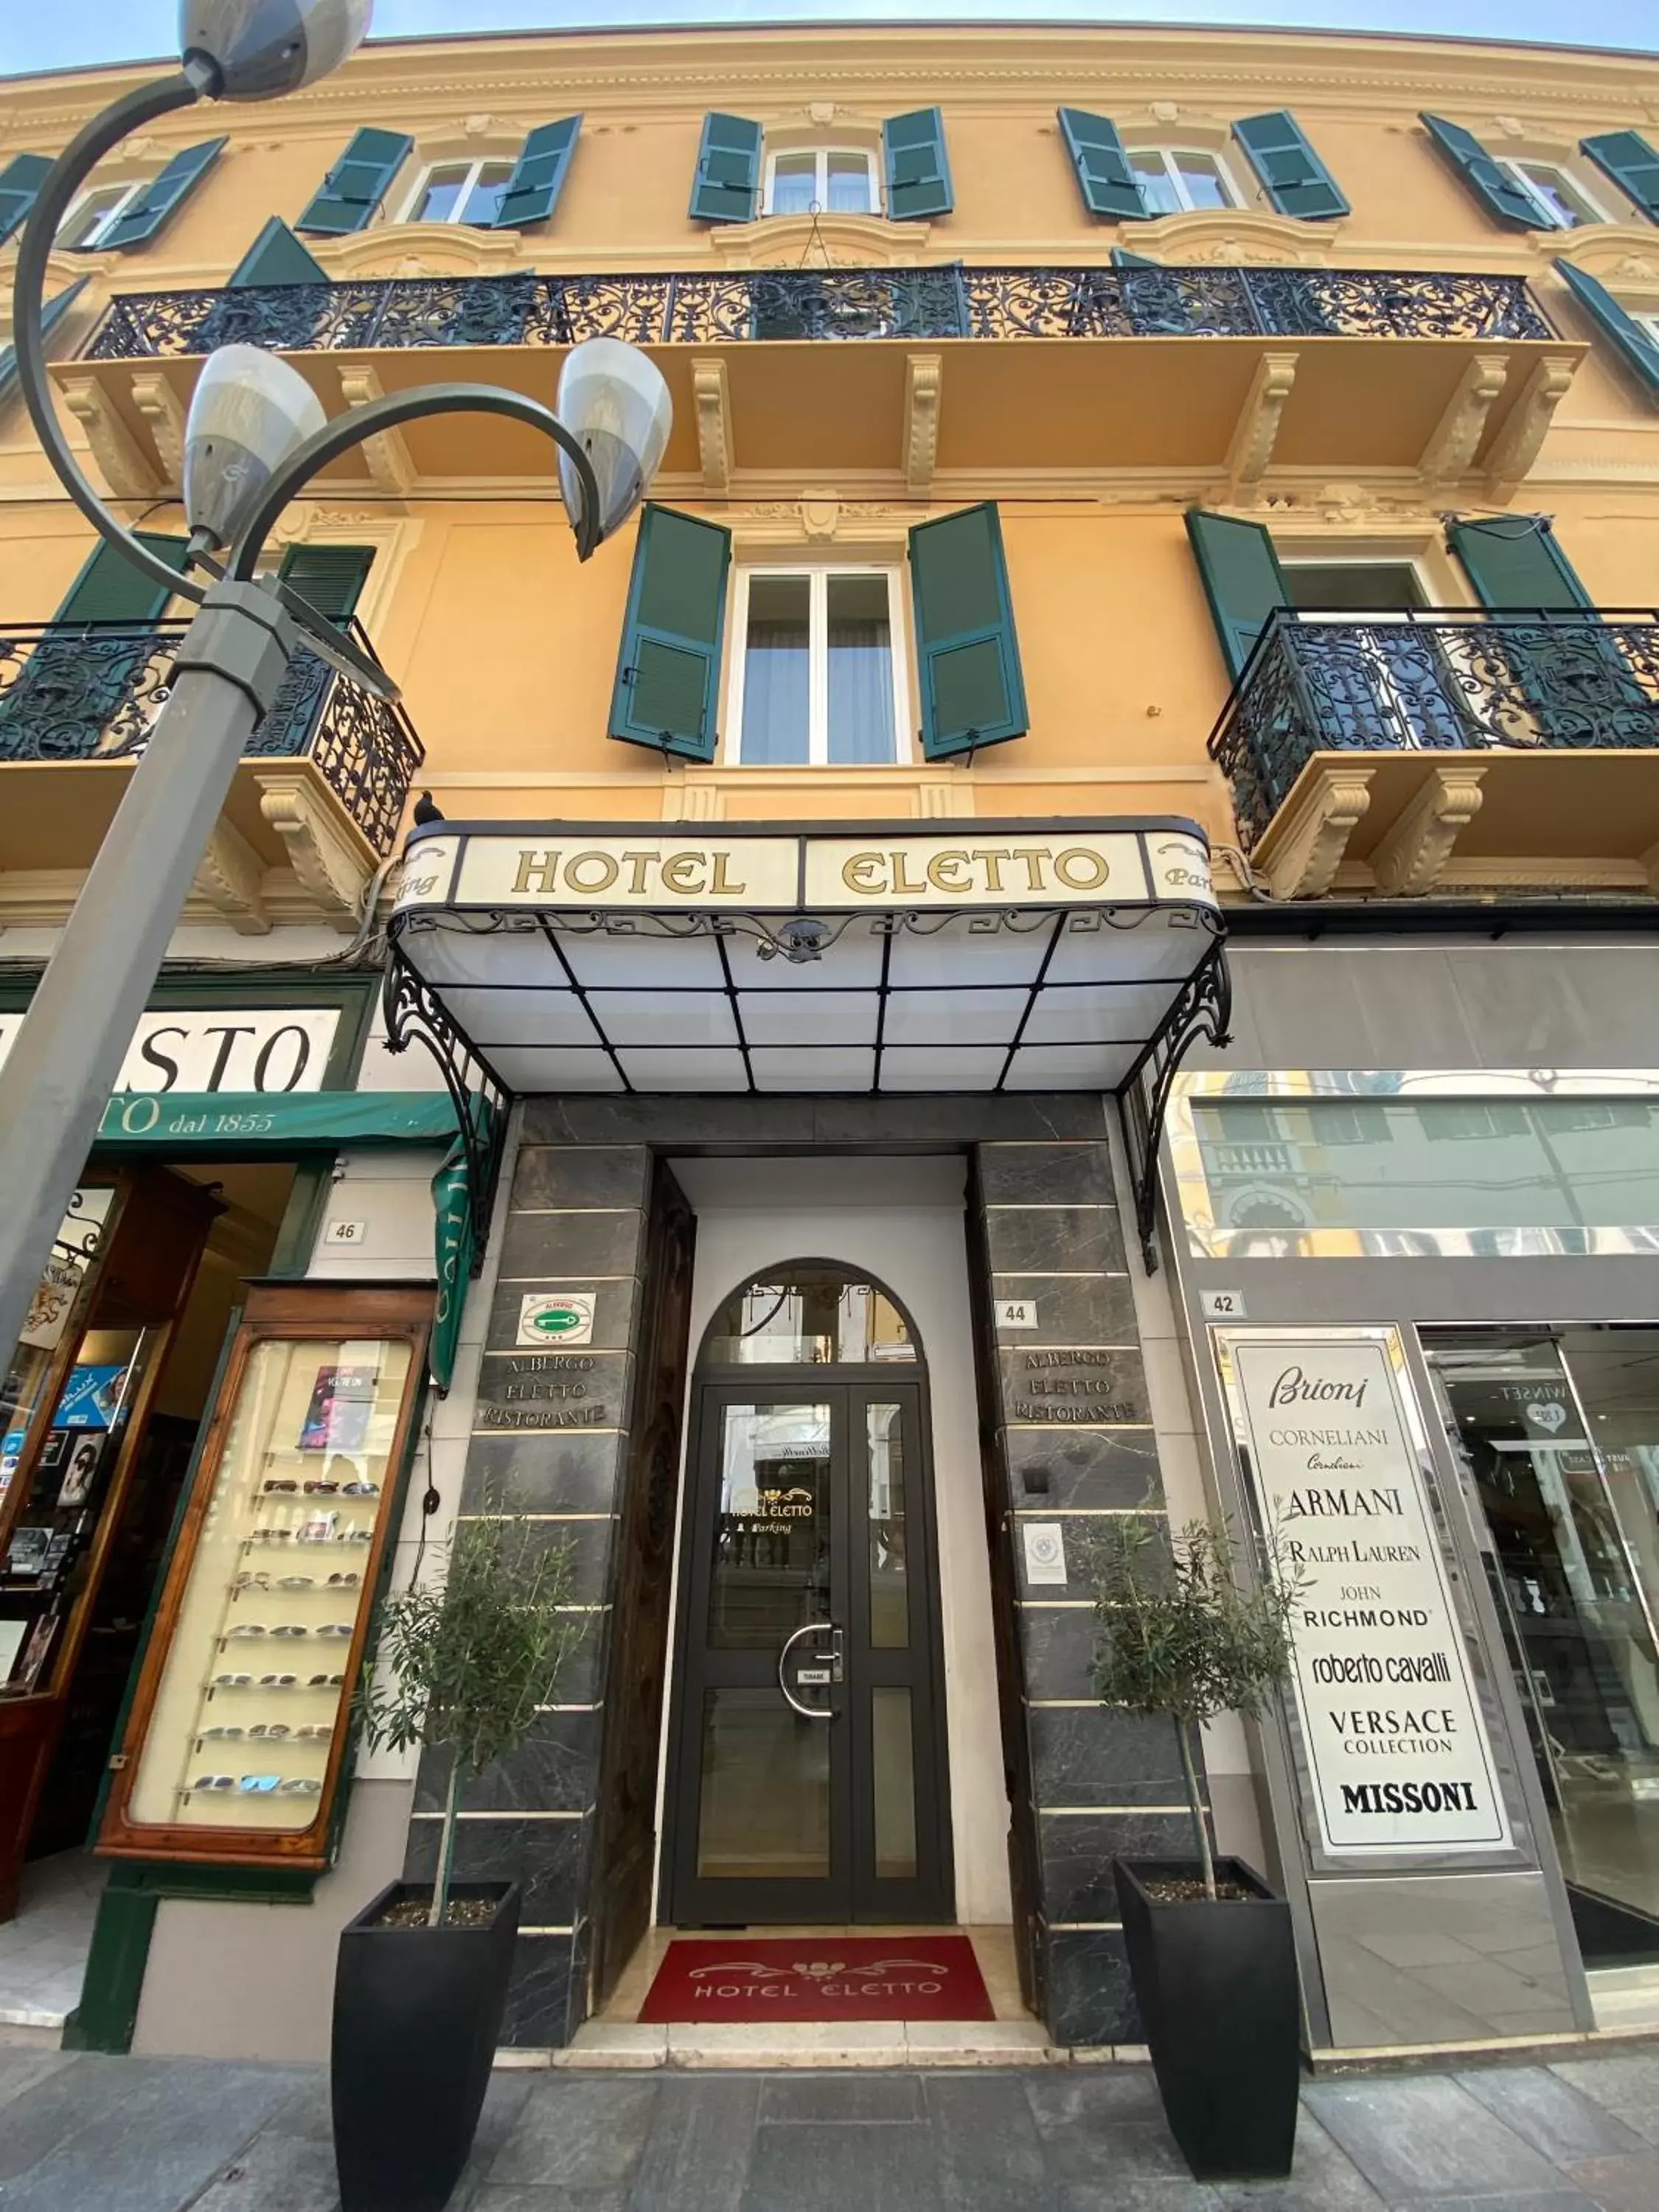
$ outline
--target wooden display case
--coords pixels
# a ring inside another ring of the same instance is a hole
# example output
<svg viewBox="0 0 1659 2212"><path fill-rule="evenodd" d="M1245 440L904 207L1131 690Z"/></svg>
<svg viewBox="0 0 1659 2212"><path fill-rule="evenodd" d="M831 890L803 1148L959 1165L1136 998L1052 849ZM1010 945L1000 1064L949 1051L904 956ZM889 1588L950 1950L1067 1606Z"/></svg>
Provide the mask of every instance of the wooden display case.
<svg viewBox="0 0 1659 2212"><path fill-rule="evenodd" d="M303 1869L325 1868L373 1607L394 1526L433 1309L432 1290L330 1283L252 1286L231 1348L135 1692L96 1848L104 1856Z"/></svg>

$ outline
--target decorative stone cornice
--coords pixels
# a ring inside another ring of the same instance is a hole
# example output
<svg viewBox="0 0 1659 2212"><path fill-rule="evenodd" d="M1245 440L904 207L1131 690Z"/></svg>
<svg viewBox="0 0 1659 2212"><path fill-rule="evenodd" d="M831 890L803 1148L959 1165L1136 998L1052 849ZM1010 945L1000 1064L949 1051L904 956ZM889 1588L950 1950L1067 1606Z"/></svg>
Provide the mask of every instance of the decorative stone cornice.
<svg viewBox="0 0 1659 2212"><path fill-rule="evenodd" d="M910 265L925 258L933 226L922 222L892 222L884 218L822 212L817 216L787 215L762 216L748 223L718 224L710 228L709 250L736 266L749 268L793 267L817 263L846 267Z"/></svg>

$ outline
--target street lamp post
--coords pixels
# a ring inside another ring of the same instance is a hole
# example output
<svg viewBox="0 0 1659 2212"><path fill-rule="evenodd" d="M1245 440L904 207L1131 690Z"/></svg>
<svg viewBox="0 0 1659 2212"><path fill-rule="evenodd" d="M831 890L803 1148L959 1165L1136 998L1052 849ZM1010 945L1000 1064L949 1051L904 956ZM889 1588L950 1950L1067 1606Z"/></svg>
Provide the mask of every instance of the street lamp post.
<svg viewBox="0 0 1659 2212"><path fill-rule="evenodd" d="M0 1359L15 1344L242 754L301 642L384 696L397 696L390 678L294 592L254 577L259 552L281 509L319 468L377 432L426 414L470 410L502 414L544 430L559 447L560 488L584 562L642 498L665 445L672 413L665 385L648 357L613 340L592 340L566 357L556 412L526 397L485 386L437 385L366 404L331 422L296 370L253 347L227 347L208 359L186 420L184 494L192 558L215 581L176 575L110 514L64 441L46 375L40 319L46 264L58 225L86 174L127 132L202 98L271 99L312 81L348 57L366 31L373 0L181 0L181 71L121 98L79 133L43 182L18 253L13 340L20 383L46 457L82 513L133 565L200 608L177 653L170 691L0 1074Z"/></svg>

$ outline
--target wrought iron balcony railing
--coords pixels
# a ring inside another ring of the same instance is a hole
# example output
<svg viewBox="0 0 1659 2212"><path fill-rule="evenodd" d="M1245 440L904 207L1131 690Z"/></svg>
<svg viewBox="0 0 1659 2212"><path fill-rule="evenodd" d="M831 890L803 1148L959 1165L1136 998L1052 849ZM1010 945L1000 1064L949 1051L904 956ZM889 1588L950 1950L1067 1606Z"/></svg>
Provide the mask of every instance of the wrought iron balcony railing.
<svg viewBox="0 0 1659 2212"><path fill-rule="evenodd" d="M89 358L126 359L203 353L235 341L284 351L502 345L566 346L599 335L643 344L814 339L1065 338L1157 336L1382 337L1493 340L1547 339L1554 335L1520 277L1439 272L1335 270L1301 267L980 268L948 264L915 269L812 269L667 275L443 276L187 291L118 296L93 339Z"/></svg>
<svg viewBox="0 0 1659 2212"><path fill-rule="evenodd" d="M187 625L179 621L148 624L103 623L9 626L0 633L0 764L107 760L139 755L169 694L174 657ZM400 708L374 696L303 648L292 659L276 699L248 741L246 757L307 757L315 763L370 845L382 856L392 848L412 777L423 760L423 749ZM358 624L349 626L360 646L372 650Z"/></svg>
<svg viewBox="0 0 1659 2212"><path fill-rule="evenodd" d="M1267 624L1210 739L1210 751L1231 782L1242 838L1248 849L1265 832L1311 755L1322 750L1384 751L1659 748L1659 610L1607 612L1427 610L1382 619L1277 611Z"/></svg>

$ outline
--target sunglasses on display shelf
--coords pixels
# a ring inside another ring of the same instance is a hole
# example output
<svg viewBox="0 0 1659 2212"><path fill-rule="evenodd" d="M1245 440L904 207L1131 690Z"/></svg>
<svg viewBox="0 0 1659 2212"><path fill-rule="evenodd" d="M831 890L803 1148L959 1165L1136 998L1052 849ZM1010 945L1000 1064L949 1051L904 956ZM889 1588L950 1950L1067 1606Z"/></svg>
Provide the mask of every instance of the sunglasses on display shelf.
<svg viewBox="0 0 1659 2212"><path fill-rule="evenodd" d="M240 1793L251 1795L273 1794L281 1785L282 1778L275 1774L244 1776L240 1778L238 1787Z"/></svg>
<svg viewBox="0 0 1659 2212"><path fill-rule="evenodd" d="M247 1731L248 1739L279 1740L288 1737L291 1732L289 1724L276 1723L265 1723L252 1725Z"/></svg>
<svg viewBox="0 0 1659 2212"><path fill-rule="evenodd" d="M252 1681L252 1674L244 1673L224 1673L213 1677L212 1687L249 1686Z"/></svg>
<svg viewBox="0 0 1659 2212"><path fill-rule="evenodd" d="M318 1796L321 1794L322 1784L319 1781L307 1778L297 1778L283 1781L281 1784L282 1794L300 1796Z"/></svg>
<svg viewBox="0 0 1659 2212"><path fill-rule="evenodd" d="M204 1774L198 1778L189 1787L191 1790L204 1792L209 1791L223 1792L235 1789L235 1778L227 1775Z"/></svg>
<svg viewBox="0 0 1659 2212"><path fill-rule="evenodd" d="M380 1485L367 1480L349 1483L343 1486L342 1494L348 1497L365 1498L378 1497L380 1493Z"/></svg>
<svg viewBox="0 0 1659 2212"><path fill-rule="evenodd" d="M313 1633L319 1638L349 1638L355 1633L355 1623L346 1622L325 1624L317 1627Z"/></svg>
<svg viewBox="0 0 1659 2212"><path fill-rule="evenodd" d="M297 1728L293 1731L295 1741L314 1741L325 1743L331 1740L333 1731L333 1723L310 1723Z"/></svg>
<svg viewBox="0 0 1659 2212"><path fill-rule="evenodd" d="M199 1741L242 1739L248 1733L241 1725L215 1725L200 1731Z"/></svg>
<svg viewBox="0 0 1659 2212"><path fill-rule="evenodd" d="M233 1591L239 1593L249 1589L269 1589L271 1586L271 1577L267 1572L258 1571L238 1573L232 1584Z"/></svg>
<svg viewBox="0 0 1659 2212"><path fill-rule="evenodd" d="M326 1577L327 1587L347 1588L356 1588L360 1584L361 1576L356 1571L332 1572Z"/></svg>
<svg viewBox="0 0 1659 2212"><path fill-rule="evenodd" d="M259 1677L259 1687L286 1687L297 1686L297 1677L291 1674L271 1674Z"/></svg>
<svg viewBox="0 0 1659 2212"><path fill-rule="evenodd" d="M297 1493L301 1485L296 1479L286 1478L267 1480L262 1486L262 1492L266 1494L276 1493Z"/></svg>
<svg viewBox="0 0 1659 2212"><path fill-rule="evenodd" d="M331 1674L319 1674L309 1678L308 1687L342 1686L345 1679L342 1673ZM289 1680L295 1679L289 1676Z"/></svg>

